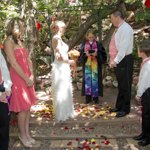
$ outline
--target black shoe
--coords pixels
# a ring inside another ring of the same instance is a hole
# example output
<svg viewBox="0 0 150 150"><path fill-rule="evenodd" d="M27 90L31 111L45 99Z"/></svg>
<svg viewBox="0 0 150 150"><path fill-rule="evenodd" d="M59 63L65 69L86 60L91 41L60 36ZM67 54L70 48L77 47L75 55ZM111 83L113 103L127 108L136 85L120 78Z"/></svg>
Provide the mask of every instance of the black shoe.
<svg viewBox="0 0 150 150"><path fill-rule="evenodd" d="M99 101L98 97L94 97L93 100L95 103L96 105L97 103L98 105Z"/></svg>
<svg viewBox="0 0 150 150"><path fill-rule="evenodd" d="M150 139L145 138L145 139L142 140L138 142L138 145L141 146L145 146L149 144L150 144Z"/></svg>
<svg viewBox="0 0 150 150"><path fill-rule="evenodd" d="M145 136L142 132L140 135L133 137L133 139L139 141L144 139L145 137Z"/></svg>
<svg viewBox="0 0 150 150"><path fill-rule="evenodd" d="M118 113L117 111L116 117L118 118L126 116L128 113L127 113L123 111L119 111Z"/></svg>
<svg viewBox="0 0 150 150"><path fill-rule="evenodd" d="M120 110L116 108L112 108L110 109L109 110L110 113L114 112L118 112Z"/></svg>
<svg viewBox="0 0 150 150"><path fill-rule="evenodd" d="M91 98L93 98L89 95L86 95L86 104L90 103L91 102Z"/></svg>

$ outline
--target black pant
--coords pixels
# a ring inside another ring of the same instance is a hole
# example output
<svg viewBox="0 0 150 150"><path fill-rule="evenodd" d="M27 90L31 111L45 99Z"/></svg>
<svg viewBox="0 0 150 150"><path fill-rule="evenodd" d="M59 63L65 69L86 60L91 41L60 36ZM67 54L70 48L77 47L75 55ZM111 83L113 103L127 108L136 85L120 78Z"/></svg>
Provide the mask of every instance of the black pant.
<svg viewBox="0 0 150 150"><path fill-rule="evenodd" d="M0 102L0 150L8 150L9 138L9 121L8 108L8 104Z"/></svg>
<svg viewBox="0 0 150 150"><path fill-rule="evenodd" d="M125 58L119 63L115 69L115 72L118 83L118 94L116 104L116 108L127 113L131 112L130 111L131 92L132 79L133 69L133 58L132 54L125 56Z"/></svg>
<svg viewBox="0 0 150 150"><path fill-rule="evenodd" d="M149 88L143 93L142 98L142 131L145 136L149 139L150 139L150 88Z"/></svg>

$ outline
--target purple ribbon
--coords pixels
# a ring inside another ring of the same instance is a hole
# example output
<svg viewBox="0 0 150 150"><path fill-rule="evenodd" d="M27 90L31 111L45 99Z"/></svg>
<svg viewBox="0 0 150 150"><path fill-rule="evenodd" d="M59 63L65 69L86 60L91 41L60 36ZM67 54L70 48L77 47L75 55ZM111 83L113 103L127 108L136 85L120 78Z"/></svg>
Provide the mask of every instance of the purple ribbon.
<svg viewBox="0 0 150 150"><path fill-rule="evenodd" d="M7 101L8 105L8 111L9 109L8 115L10 115L10 111L9 107L10 103L10 96L6 96Z"/></svg>

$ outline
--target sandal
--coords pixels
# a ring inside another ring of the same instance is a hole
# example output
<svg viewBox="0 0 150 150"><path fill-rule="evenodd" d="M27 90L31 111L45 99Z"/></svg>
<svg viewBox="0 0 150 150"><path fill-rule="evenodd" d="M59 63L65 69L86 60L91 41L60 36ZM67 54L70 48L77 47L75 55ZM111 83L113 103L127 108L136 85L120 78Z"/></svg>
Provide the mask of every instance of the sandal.
<svg viewBox="0 0 150 150"><path fill-rule="evenodd" d="M29 140L31 143L32 144L36 144L36 140L34 138L30 137Z"/></svg>
<svg viewBox="0 0 150 150"><path fill-rule="evenodd" d="M29 141L24 141L19 135L18 137L20 141L21 141L25 148L26 147L30 147L31 149L32 145Z"/></svg>

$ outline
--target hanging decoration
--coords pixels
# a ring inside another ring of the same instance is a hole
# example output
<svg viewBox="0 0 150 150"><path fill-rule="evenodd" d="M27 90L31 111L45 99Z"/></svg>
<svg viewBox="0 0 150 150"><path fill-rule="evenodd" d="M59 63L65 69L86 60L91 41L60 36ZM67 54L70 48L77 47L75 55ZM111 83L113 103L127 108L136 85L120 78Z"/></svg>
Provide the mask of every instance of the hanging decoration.
<svg viewBox="0 0 150 150"><path fill-rule="evenodd" d="M36 25L36 29L39 31L41 27L41 25L37 20Z"/></svg>
<svg viewBox="0 0 150 150"><path fill-rule="evenodd" d="M150 0L146 0L144 4L146 7L150 8Z"/></svg>

